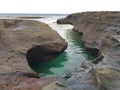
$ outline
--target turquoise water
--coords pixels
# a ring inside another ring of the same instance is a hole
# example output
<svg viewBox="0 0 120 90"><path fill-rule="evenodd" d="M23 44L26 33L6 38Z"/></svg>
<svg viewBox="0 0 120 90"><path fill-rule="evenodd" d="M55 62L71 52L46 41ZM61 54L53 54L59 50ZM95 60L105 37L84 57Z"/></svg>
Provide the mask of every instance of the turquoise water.
<svg viewBox="0 0 120 90"><path fill-rule="evenodd" d="M38 73L39 73L40 77L51 77L61 75L67 74L71 72L76 68L79 67L84 60L91 60L95 58L94 56L93 56L84 49L83 44L81 41L81 36L77 33L72 30L73 26L69 25L59 25L55 23L51 22L47 22L51 28L57 31L61 36L62 37L68 42L68 46L66 50L59 56L53 60L49 62L47 62L35 63L31 65L34 70Z"/></svg>

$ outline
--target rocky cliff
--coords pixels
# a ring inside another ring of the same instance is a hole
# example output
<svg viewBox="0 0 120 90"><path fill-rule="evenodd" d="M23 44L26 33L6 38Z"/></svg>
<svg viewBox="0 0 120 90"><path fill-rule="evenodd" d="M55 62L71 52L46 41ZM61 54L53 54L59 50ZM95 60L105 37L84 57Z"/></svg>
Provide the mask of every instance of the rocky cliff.
<svg viewBox="0 0 120 90"><path fill-rule="evenodd" d="M74 90L109 90L119 90L120 88L119 84L117 83L120 83L120 62L119 64L120 60L120 12L82 12L84 13L79 13L68 15L66 18L57 20L57 23L61 24L70 24L74 25L74 26L73 30L77 32L82 35L82 40L86 49L94 55L98 57L91 63L84 63L84 65L82 67L82 71L81 71L80 67L79 69L76 73L72 74L72 78L68 79L67 85L73 82L78 82L71 87ZM89 67L89 71L87 73L84 73L85 72L87 67ZM80 74L83 72L83 73L85 74ZM77 75L75 74L77 73ZM81 80L81 84L80 82ZM79 83L79 86L78 84ZM78 89L79 88L81 89Z"/></svg>
<svg viewBox="0 0 120 90"><path fill-rule="evenodd" d="M6 19L0 19L0 90L19 90L28 90L28 88L32 89L33 90L37 90L44 84L50 81L49 79L34 79L39 77L38 76L38 75L34 73L28 64L36 62L40 62L49 61L56 57L60 54L65 50L67 46L67 42L65 42L65 40L61 38L57 32L51 29L48 25L41 22L36 21L32 20L13 19L4 18ZM34 83L31 82L35 81L34 82ZM35 86L36 85L36 87L32 87Z"/></svg>

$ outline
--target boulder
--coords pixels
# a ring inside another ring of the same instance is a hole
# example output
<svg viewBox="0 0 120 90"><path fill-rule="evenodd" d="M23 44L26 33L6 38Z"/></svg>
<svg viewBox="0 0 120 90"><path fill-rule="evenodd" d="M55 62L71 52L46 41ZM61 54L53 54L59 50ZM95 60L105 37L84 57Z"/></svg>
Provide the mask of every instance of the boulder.
<svg viewBox="0 0 120 90"><path fill-rule="evenodd" d="M35 62L39 62L37 63L43 62L50 61L59 55L65 50L67 46L67 42L65 42L65 40L61 38L57 32L51 29L48 25L41 22L36 21L32 20L12 19L4 18L6 19L0 19L0 90L4 90L2 89L9 90L33 90L39 90L44 86L56 80L56 78L51 78L41 79L40 76L33 71L28 64L34 63Z"/></svg>
<svg viewBox="0 0 120 90"><path fill-rule="evenodd" d="M11 19L0 19L0 60L0 72L2 73L7 72L24 71L24 72L27 71L31 70L28 64L28 63L41 62L46 61L50 61L56 57L60 54L66 49L67 45L67 44L64 39L61 38L57 32L51 29L48 25L41 22L36 21L32 20Z"/></svg>

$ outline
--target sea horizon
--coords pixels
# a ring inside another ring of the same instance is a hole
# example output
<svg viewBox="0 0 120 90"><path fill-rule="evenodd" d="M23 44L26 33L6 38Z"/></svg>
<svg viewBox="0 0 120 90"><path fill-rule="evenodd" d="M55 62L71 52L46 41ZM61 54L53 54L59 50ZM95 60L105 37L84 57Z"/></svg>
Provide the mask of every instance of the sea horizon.
<svg viewBox="0 0 120 90"><path fill-rule="evenodd" d="M66 14L62 13L64 14L58 13L0 13L0 16L6 16L7 14L7 16L20 15L20 16L23 15L21 16L26 15L32 16L33 15L39 15L37 16L41 15L45 16L46 15L52 15L50 16L55 15L53 16L62 15L68 15L70 14Z"/></svg>

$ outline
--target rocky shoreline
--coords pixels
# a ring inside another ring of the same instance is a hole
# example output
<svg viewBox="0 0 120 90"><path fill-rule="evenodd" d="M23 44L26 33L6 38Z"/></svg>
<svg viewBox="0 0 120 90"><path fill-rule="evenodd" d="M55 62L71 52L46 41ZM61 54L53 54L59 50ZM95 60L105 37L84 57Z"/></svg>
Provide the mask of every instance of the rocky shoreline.
<svg viewBox="0 0 120 90"><path fill-rule="evenodd" d="M39 62L49 61L61 54L66 48L67 46L67 42L65 42L65 40L61 38L57 32L51 29L48 25L41 22L36 21L32 20L28 20L13 18L14 19L7 18L3 18L5 19L0 19L0 90L38 90L44 85L49 82L53 81L56 78L38 79L40 78L39 75L34 72L35 71L31 69L29 65L30 63Z"/></svg>
<svg viewBox="0 0 120 90"><path fill-rule="evenodd" d="M119 90L120 88L120 84L119 86L120 80L120 36L120 12L82 12L84 13L80 13L72 14L63 19L59 19L56 23L63 24L71 24L74 26L73 30L77 32L81 35L82 35L82 40L86 49L98 58L91 62L87 60L84 61L81 66L71 73L67 75L59 77L47 78L39 78L37 74L33 72L29 66L28 67L28 63L33 63L34 58L35 62L48 61L57 56L64 51L67 46L67 44L56 32L51 30L51 28L47 25L43 23L31 20L11 19L1 19L0 22L0 43L1 49L0 47L1 60L0 69L1 67L0 80L0 89L3 90ZM50 58L42 57L46 56ZM11 55L15 55L16 56L11 56ZM27 55L27 59L26 61L26 57Z"/></svg>
<svg viewBox="0 0 120 90"><path fill-rule="evenodd" d="M86 65L83 67L89 66L89 64L93 65L92 69L87 73L83 75L85 77L83 82L86 82L83 84L81 83L74 85L74 88L72 87L71 86L72 90L112 90L119 90L120 88L119 84L117 83L120 83L120 67L119 69L120 63L119 63L120 61L120 12L82 12L84 13L80 13L72 14L63 19L59 19L57 22L57 23L62 24L71 24L75 27L72 29L82 35L82 40L86 49L94 55L98 57L92 63L88 62L84 64ZM82 72L77 72L78 76L81 77L80 74ZM89 86L84 86L87 84ZM73 75L74 77L74 74ZM88 81L90 82L87 82Z"/></svg>

